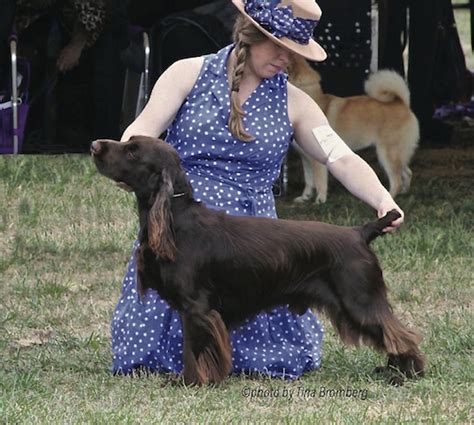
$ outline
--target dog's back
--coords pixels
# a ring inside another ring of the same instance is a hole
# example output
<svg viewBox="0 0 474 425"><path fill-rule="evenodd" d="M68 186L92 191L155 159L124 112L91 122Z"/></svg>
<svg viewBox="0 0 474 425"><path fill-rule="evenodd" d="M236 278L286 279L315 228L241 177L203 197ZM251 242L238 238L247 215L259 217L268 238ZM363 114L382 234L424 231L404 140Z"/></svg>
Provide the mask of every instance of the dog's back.
<svg viewBox="0 0 474 425"><path fill-rule="evenodd" d="M323 93L320 83L322 77L302 58L295 58L289 69L290 81L313 98L319 105L327 117L330 124L352 150L357 151L372 146L376 147L378 159L389 178L391 196L395 196L400 192L405 192L409 189L412 173L408 165L419 142L419 125L416 117L410 108L410 92L404 79L394 71L382 70L372 74L365 83L366 94L357 96L341 97ZM313 188L317 188L317 200L325 202L327 194L327 172L324 167L314 162L302 161L305 168L305 188L303 194L296 200L305 200L313 192Z"/></svg>
<svg viewBox="0 0 474 425"><path fill-rule="evenodd" d="M331 125L353 150L358 150L379 143L392 143L407 145L407 157L411 157L413 153L419 138L419 131L417 119L410 109L410 93L407 85L403 78L394 71L382 70L372 73L365 83L365 95L342 97L324 93L321 87L321 78L319 73L311 67L304 58L295 57L289 69L289 81L311 96L319 105L327 117Z"/></svg>
<svg viewBox="0 0 474 425"><path fill-rule="evenodd" d="M406 84L396 72L383 70L371 75L365 85L367 94L342 98L334 96L327 102L325 111L329 121L347 143L355 150L361 149L374 144L387 144L408 145L414 149L419 137L418 121L409 106L409 92Z"/></svg>

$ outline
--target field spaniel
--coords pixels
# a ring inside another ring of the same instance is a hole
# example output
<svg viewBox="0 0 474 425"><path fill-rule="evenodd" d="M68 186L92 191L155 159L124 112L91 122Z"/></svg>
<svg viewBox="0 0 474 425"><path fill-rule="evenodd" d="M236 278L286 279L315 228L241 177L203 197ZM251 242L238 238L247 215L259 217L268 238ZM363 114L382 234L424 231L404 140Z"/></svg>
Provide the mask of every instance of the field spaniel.
<svg viewBox="0 0 474 425"><path fill-rule="evenodd" d="M140 220L139 247L137 253L138 291L142 296L148 288L154 288L181 316L184 339L184 380L186 384L218 383L227 377L231 370L231 347L227 331L262 311L286 304L293 313L302 314L309 308L313 307L326 312L345 344L356 345L362 342L388 355L388 366L378 369L388 372L392 383L400 385L404 379L423 375L424 357L419 348L420 337L400 323L387 300L387 290L378 260L368 245L386 226L399 217L399 212L393 211L377 221L355 228L336 226L319 222L233 216L210 209L193 199L193 192L176 151L162 140L141 136L135 136L126 142L98 140L91 144L91 153L99 172L136 193Z"/></svg>

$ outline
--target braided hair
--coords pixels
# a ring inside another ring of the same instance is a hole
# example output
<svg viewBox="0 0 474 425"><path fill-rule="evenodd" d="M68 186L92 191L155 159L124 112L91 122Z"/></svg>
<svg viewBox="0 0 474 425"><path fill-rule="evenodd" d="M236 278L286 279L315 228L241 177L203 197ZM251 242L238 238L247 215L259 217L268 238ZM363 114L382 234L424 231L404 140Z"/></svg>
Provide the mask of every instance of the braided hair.
<svg viewBox="0 0 474 425"><path fill-rule="evenodd" d="M245 131L242 120L245 114L240 104L239 93L240 84L247 60L250 56L250 45L264 41L268 38L252 24L248 19L243 16L239 16L235 23L233 31L233 40L235 44L235 50L236 62L231 76L230 85L231 89L230 110L230 115L228 124L230 132L239 140L247 141L251 141L255 138Z"/></svg>

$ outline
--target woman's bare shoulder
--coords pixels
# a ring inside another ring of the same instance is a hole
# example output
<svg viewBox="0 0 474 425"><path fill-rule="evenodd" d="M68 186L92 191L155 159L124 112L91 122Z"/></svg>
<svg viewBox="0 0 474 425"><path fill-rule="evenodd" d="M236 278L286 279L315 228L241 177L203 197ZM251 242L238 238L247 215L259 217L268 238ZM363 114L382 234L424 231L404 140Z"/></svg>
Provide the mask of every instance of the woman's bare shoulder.
<svg viewBox="0 0 474 425"><path fill-rule="evenodd" d="M171 74L177 80L175 80L177 84L182 83L186 85L190 85L191 88L196 81L198 77L204 61L204 57L196 57L181 59L173 63L165 72Z"/></svg>
<svg viewBox="0 0 474 425"><path fill-rule="evenodd" d="M288 101L289 115L292 122L297 120L300 116L305 115L309 113L314 115L316 118L323 114L319 107L313 99L309 95L299 88L288 82Z"/></svg>
<svg viewBox="0 0 474 425"><path fill-rule="evenodd" d="M204 56L200 56L198 57L194 57L181 59L173 63L170 67L171 68L177 69L191 73L199 73L204 61Z"/></svg>
<svg viewBox="0 0 474 425"><path fill-rule="evenodd" d="M190 58L180 59L169 66L160 76L155 85L154 91L166 92L167 93L172 90L183 100L191 90L195 84L200 72L204 59L203 57L194 57Z"/></svg>
<svg viewBox="0 0 474 425"><path fill-rule="evenodd" d="M303 107L309 103L310 103L314 102L312 98L306 93L302 90L293 84L289 82L288 83L287 85L288 89L288 99L290 103L295 103L299 104Z"/></svg>

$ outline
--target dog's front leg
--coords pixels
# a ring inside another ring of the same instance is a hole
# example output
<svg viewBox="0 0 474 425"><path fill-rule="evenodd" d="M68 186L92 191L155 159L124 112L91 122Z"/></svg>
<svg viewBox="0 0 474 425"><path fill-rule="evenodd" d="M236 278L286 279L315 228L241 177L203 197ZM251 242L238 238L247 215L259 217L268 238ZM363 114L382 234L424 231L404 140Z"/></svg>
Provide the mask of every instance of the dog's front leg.
<svg viewBox="0 0 474 425"><path fill-rule="evenodd" d="M316 189L316 197L315 202L319 204L321 203L325 203L327 199L328 183L328 174L327 167L323 164L315 160L311 161L312 172L313 184Z"/></svg>
<svg viewBox="0 0 474 425"><path fill-rule="evenodd" d="M183 354L184 372L183 370L184 381L186 385L202 385L207 383L207 377L203 371L199 369L195 354L195 350L193 342L195 338L194 331L192 324L191 319L184 314L181 314L181 318L183 331Z"/></svg>
<svg viewBox="0 0 474 425"><path fill-rule="evenodd" d="M232 368L231 349L229 338L228 331L219 313L215 310L211 310L206 313L197 312L196 309L189 309L185 312L181 313L181 317L183 328L183 333L184 345L183 350L184 372L183 372L185 384L190 385L202 385L210 383L219 383L227 377Z"/></svg>
<svg viewBox="0 0 474 425"><path fill-rule="evenodd" d="M311 162L311 160L295 141L293 141L292 145L300 156L302 163L305 183L305 187L301 195L295 198L292 202L299 203L303 203L309 201L313 198L315 191L314 180Z"/></svg>

